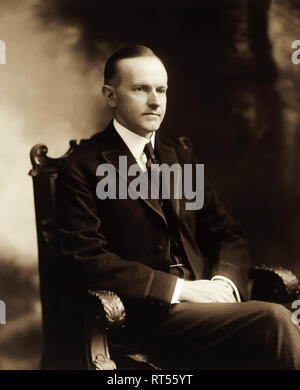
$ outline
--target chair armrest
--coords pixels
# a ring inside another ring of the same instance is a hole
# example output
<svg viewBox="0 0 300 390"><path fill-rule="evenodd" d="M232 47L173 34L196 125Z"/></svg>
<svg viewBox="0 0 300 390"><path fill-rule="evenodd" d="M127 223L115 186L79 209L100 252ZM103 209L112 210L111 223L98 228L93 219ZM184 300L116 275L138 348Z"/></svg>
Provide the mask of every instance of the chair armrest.
<svg viewBox="0 0 300 390"><path fill-rule="evenodd" d="M109 339L110 334L117 333L124 327L125 317L125 311L124 306L119 297L111 291L103 290L89 290L87 294L85 316L85 340L86 358L89 370L112 370L116 369L116 363L110 358L109 343L108 337Z"/></svg>
<svg viewBox="0 0 300 390"><path fill-rule="evenodd" d="M161 369L151 362L151 357L143 353L138 353L138 346L132 345L127 345L125 336L122 331L125 326L126 315L124 306L121 300L116 294L111 291L105 290L88 290L89 321L88 319L89 326L86 329L86 339L87 355L90 369L103 370L111 370L116 369L116 364L110 357L108 346L119 361L128 369Z"/></svg>
<svg viewBox="0 0 300 390"><path fill-rule="evenodd" d="M90 299L94 301L94 306L96 310L96 320L104 321L104 326L106 330L114 330L125 326L125 321L126 315L124 306L120 298L116 294L111 291L105 290L89 290L88 293Z"/></svg>
<svg viewBox="0 0 300 390"><path fill-rule="evenodd" d="M250 271L249 276L253 283L250 299L255 300L261 300L269 302L281 303L282 304L291 302L297 298L300 292L300 286L299 281L295 274L291 271L279 266L272 266L262 265L252 267Z"/></svg>

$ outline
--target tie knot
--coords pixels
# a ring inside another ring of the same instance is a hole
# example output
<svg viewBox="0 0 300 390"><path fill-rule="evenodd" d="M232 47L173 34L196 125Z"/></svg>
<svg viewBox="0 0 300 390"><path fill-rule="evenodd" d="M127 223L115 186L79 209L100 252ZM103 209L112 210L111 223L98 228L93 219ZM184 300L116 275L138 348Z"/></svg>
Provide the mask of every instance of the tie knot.
<svg viewBox="0 0 300 390"><path fill-rule="evenodd" d="M144 152L147 158L147 161L146 166L148 170L152 165L153 164L158 164L159 166L159 163L155 156L153 148L151 142L150 142L146 144L144 148Z"/></svg>
<svg viewBox="0 0 300 390"><path fill-rule="evenodd" d="M147 160L151 159L154 163L155 158L154 149L153 149L151 141L145 145L144 150L145 155L146 153Z"/></svg>

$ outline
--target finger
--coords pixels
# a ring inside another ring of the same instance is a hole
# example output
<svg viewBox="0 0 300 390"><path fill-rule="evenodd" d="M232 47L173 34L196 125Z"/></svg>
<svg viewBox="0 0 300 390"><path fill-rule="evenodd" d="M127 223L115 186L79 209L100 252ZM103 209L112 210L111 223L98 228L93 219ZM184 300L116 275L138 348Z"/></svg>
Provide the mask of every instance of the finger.
<svg viewBox="0 0 300 390"><path fill-rule="evenodd" d="M232 302L230 303L236 302L236 300L233 294L231 294L230 295L222 296L224 297L222 298L226 300L226 302Z"/></svg>
<svg viewBox="0 0 300 390"><path fill-rule="evenodd" d="M220 290L219 294L221 298L225 300L227 302L234 302L235 300L234 296L231 290L223 289L224 290Z"/></svg>

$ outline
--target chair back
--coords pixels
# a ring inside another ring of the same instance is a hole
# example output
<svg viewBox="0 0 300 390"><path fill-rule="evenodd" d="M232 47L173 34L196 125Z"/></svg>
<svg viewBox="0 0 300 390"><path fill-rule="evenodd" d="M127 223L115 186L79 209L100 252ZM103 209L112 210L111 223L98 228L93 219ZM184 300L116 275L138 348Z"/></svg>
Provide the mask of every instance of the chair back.
<svg viewBox="0 0 300 390"><path fill-rule="evenodd" d="M44 367L44 360L47 353L51 347L50 343L51 337L56 328L56 322L60 313L60 301L61 289L59 273L59 256L57 232L56 193L56 181L58 174L59 166L62 160L72 153L76 146L76 141L72 140L68 150L61 158L51 158L47 156L48 150L47 146L42 144L35 145L31 150L30 155L32 167L29 173L33 180L34 200L38 248L38 259L40 286L40 296L42 308L43 343L42 358L41 366Z"/></svg>

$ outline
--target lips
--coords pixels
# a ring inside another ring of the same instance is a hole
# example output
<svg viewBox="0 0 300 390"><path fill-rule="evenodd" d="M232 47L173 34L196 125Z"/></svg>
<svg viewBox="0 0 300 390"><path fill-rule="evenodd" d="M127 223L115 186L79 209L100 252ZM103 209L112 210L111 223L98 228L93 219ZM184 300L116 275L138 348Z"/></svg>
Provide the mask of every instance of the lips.
<svg viewBox="0 0 300 390"><path fill-rule="evenodd" d="M160 116L160 114L156 113L145 113L142 115L156 116Z"/></svg>

